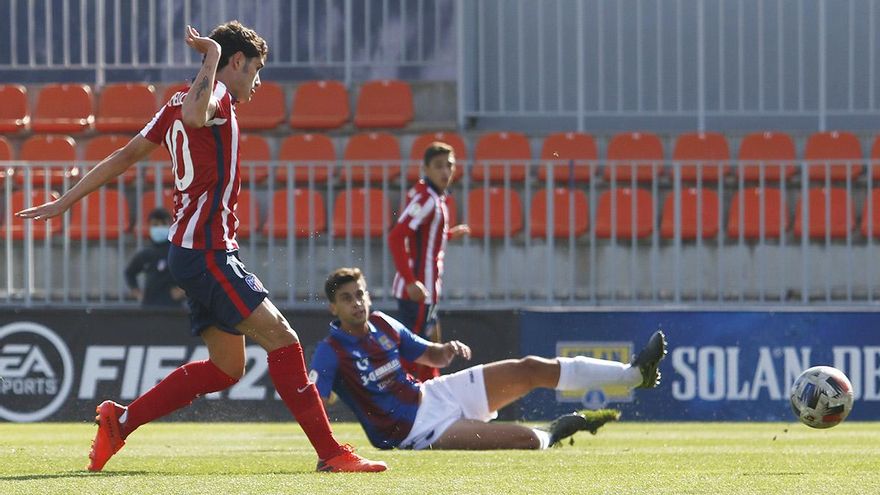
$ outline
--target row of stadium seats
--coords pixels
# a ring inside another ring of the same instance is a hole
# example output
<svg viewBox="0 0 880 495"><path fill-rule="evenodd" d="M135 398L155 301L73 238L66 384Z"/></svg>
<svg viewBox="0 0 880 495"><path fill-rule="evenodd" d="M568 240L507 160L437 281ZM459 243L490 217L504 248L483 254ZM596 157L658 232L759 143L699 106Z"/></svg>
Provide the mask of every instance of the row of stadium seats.
<svg viewBox="0 0 880 495"><path fill-rule="evenodd" d="M342 157L338 157L332 139L325 134L295 134L282 139L277 155L273 154L268 139L257 134L242 134L240 147L242 161L291 161L316 163L320 166L294 168L296 182L326 182L337 159L394 164L402 159L400 142L396 136L382 131L354 134L347 139ZM645 182L671 177L673 173L664 166L664 149L659 136L648 133L621 133L613 136L608 143L603 178L623 183L632 181ZM470 178L476 180L524 182L533 158L528 138L519 132L491 132L478 137ZM824 181L827 177L833 181L859 178L864 171L865 158L858 137L848 132L819 132L808 136L802 159L810 162L808 173L811 180ZM727 139L722 133L683 133L676 138L671 159L684 164L680 168L681 179L688 182L714 182L721 176L740 174L730 165L731 155ZM793 137L780 132L757 132L746 135L741 142L737 159L749 163L741 168L744 181L759 181L762 174L765 181L774 182L795 176L797 159ZM554 181L588 181L593 178L600 162L595 139L589 134L569 132L551 134L542 140L540 160L571 161L571 166L558 162L553 170ZM77 152L73 137L61 135L34 135L23 142L16 158L8 142L0 136L0 161L14 159L29 161L77 161ZM461 135L449 131L420 134L411 144L406 179L411 182L419 178L422 153L429 143L436 140L447 142L454 148L460 161L466 164L469 154ZM128 135L102 135L89 140L80 159L86 161L98 161L127 142ZM358 165L350 168L353 181L374 183L396 178L400 175L400 166L370 167ZM254 176L247 174L243 180L261 182L269 176L269 168L259 168ZM871 146L869 161L880 161L880 135ZM63 168L53 174L52 183L57 186L71 170ZM150 160L167 162L168 156L164 149L157 149ZM548 180L548 166L536 166L538 180ZM279 167L276 176L277 181L286 182L287 167ZM167 184L173 182L170 168L164 167L162 181ZM880 167L871 166L872 179L880 180ZM457 171L460 179L465 167L459 167ZM33 178L41 183L38 170Z"/></svg>
<svg viewBox="0 0 880 495"><path fill-rule="evenodd" d="M83 84L49 84L39 89L34 107L31 111L26 88L20 85L0 85L0 99L4 104L0 109L0 133L15 133L29 129L35 132L78 133L94 129L99 132L137 132L178 91L185 89L186 85L172 85L165 90L161 100L157 100L154 86L144 83L119 83L105 85L99 93L96 107L91 88ZM238 104L235 109L241 129L248 130L263 130L274 129L286 121L294 129L334 129L343 125L350 120L349 99L346 87L339 81L308 81L297 86L292 101L289 120L284 89L279 84L268 82L262 84L251 101ZM353 123L360 128L401 128L411 121L414 115L412 91L408 83L396 80L377 80L363 83L358 94Z"/></svg>
<svg viewBox="0 0 880 495"><path fill-rule="evenodd" d="M327 232L328 227L323 196L319 191L297 188L290 199L286 189L275 191L269 202L271 211L262 216L255 193L248 189L240 191L237 213L240 237L246 238L258 231L280 239L288 237L288 213L293 215L294 236L300 238ZM74 239L117 239L122 233L134 230L145 236L146 215L158 204L172 210L171 191L162 192L159 204L155 192L144 193L141 199L139 221L131 228L128 201L118 190L106 188L73 207L68 235ZM781 238L790 226L789 202L782 189L768 188L746 188L734 195L727 213L727 236L732 239L758 240ZM595 232L597 238L642 239L652 236L656 227L653 194L646 189L616 188L601 192L597 205ZM533 194L529 210L532 237L546 237L549 229L554 237L579 237L588 234L590 214L587 194L579 189L555 188L549 201L546 189L540 188ZM467 196L469 208L466 220L476 237L500 238L522 234L524 226L522 199L516 190L499 187L470 189ZM380 237L393 223L389 199L380 188L356 188L337 195L334 202L332 224L335 236ZM855 207L845 188L813 188L808 191L809 220L808 235L813 239L846 238L857 223ZM715 238L719 235L721 207L717 193L710 189L687 188L682 191L680 203L681 239ZM864 203L861 226L862 236L880 237L880 189L874 189ZM669 193L663 202L659 234L662 239L675 239L675 193ZM12 212L45 201L49 191L33 191L29 202L22 190L13 192L10 202ZM794 236L802 236L802 202L798 194L790 192L795 201ZM13 239L24 238L24 221L13 216L10 229ZM454 196L449 196L451 223L457 223L458 214ZM48 230L54 234L61 233L61 221L50 221ZM44 239L47 229L41 226L34 229L34 238ZM0 238L6 233L3 215L0 219ZM548 226L548 204L552 204L553 217Z"/></svg>

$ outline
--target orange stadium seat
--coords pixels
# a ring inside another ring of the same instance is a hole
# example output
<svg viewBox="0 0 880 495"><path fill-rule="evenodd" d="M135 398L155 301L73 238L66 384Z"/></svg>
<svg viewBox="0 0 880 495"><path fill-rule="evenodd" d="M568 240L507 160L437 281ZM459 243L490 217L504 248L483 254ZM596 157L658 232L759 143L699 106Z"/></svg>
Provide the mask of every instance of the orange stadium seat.
<svg viewBox="0 0 880 495"><path fill-rule="evenodd" d="M639 239L648 237L653 233L655 226L653 196L649 191L643 189L617 188L612 190L607 190L600 195L596 217L596 234L598 238L608 239L612 237L612 228L616 229L615 234L618 240L627 240L634 237ZM611 215L614 208L616 215Z"/></svg>
<svg viewBox="0 0 880 495"><path fill-rule="evenodd" d="M95 137L86 144L83 160L87 162L93 162L96 164L110 155L117 150L124 147L130 141L131 137L127 135L110 134ZM133 166L123 173L123 180L126 184L130 184L137 176L137 167Z"/></svg>
<svg viewBox="0 0 880 495"><path fill-rule="evenodd" d="M769 181L779 181L781 176L789 180L795 173L795 161L796 155L794 142L790 135L780 132L757 132L746 135L741 142L739 151L740 169L745 181L759 181L761 177L761 164L763 164L764 172L764 180Z"/></svg>
<svg viewBox="0 0 880 495"><path fill-rule="evenodd" d="M235 112L241 130L262 130L273 129L282 123L286 117L285 97L283 88L279 84L271 82L263 82L256 90L251 100L246 102L242 101L235 106Z"/></svg>
<svg viewBox="0 0 880 495"><path fill-rule="evenodd" d="M321 134L299 134L287 137L282 141L279 156L279 165L276 171L276 180L282 184L286 184L289 176L287 162L294 162L291 164L294 183L305 185L309 184L310 179L315 183L325 183L336 165L336 154L332 140L328 136Z"/></svg>
<svg viewBox="0 0 880 495"><path fill-rule="evenodd" d="M12 160L13 155L12 148L8 141L4 136L0 136L0 161L7 161Z"/></svg>
<svg viewBox="0 0 880 495"><path fill-rule="evenodd" d="M727 236L732 239L738 239L740 235L740 210L742 210L742 234L745 239L752 240L761 239L761 222L763 217L763 230L765 239L779 239L788 228L790 221L789 211L782 200L781 189L766 187L764 188L748 188L738 193L733 197L728 214L728 223ZM761 203L763 199L763 216Z"/></svg>
<svg viewBox="0 0 880 495"><path fill-rule="evenodd" d="M189 87L189 83L184 82L172 84L166 87L163 93L162 98L160 102L159 101L161 107L167 104L175 94L182 91L186 91Z"/></svg>
<svg viewBox="0 0 880 495"><path fill-rule="evenodd" d="M664 168L663 163L664 155L662 143L658 136L648 133L633 132L617 134L609 141L604 176L606 180L611 181L613 177L618 185L631 182L633 176L639 182L652 182L655 173L658 178L664 174Z"/></svg>
<svg viewBox="0 0 880 495"><path fill-rule="evenodd" d="M586 195L582 190L558 187L553 189L552 202L553 207L552 232L553 237L567 237L571 235L577 237L587 232L589 221L589 209ZM530 210L531 228L531 237L546 237L548 232L547 211L548 194L545 188L540 188L532 198Z"/></svg>
<svg viewBox="0 0 880 495"><path fill-rule="evenodd" d="M283 239L288 237L291 231L288 227L291 212L294 237L302 238L320 234L326 232L326 213L322 196L318 191L303 188L297 188L292 190L293 197L288 201L288 189L275 190L271 202L271 215L262 228L265 235Z"/></svg>
<svg viewBox="0 0 880 495"><path fill-rule="evenodd" d="M727 140L723 134L715 132L708 132L698 133L683 133L676 139L673 151L673 161L681 163L681 177L683 181L695 182L699 179L704 182L712 181L717 182L719 178L729 173L730 152Z"/></svg>
<svg viewBox="0 0 880 495"><path fill-rule="evenodd" d="M589 181L596 166L598 153L594 138L588 134L575 132L549 134L543 141L541 156L541 161L557 161L561 160L569 162L553 165L553 176L555 183L560 184L570 179L583 182ZM548 180L548 167L543 163L538 166L538 179L544 181Z"/></svg>
<svg viewBox="0 0 880 495"><path fill-rule="evenodd" d="M3 103L0 107L0 133L12 134L24 130L30 120L27 96L26 90L23 86L15 84L9 84L7 85L0 85L0 99Z"/></svg>
<svg viewBox="0 0 880 495"><path fill-rule="evenodd" d="M808 138L803 158L810 163L809 170L809 177L811 181L824 181L826 177L826 165L830 170L829 175L831 181L842 181L847 179L848 174L851 179L858 177L863 171L863 160L860 142L853 133L836 131L814 133Z"/></svg>
<svg viewBox="0 0 880 495"><path fill-rule="evenodd" d="M297 129L335 129L345 124L350 119L350 111L348 93L343 83L331 80L320 80L318 81L308 81L299 85L294 94L292 106L290 126Z"/></svg>
<svg viewBox="0 0 880 495"><path fill-rule="evenodd" d="M150 154L146 160L145 166L144 181L147 187L154 187L157 168L160 172L160 181L162 185L170 185L174 183L174 179L170 155L164 145L160 145Z"/></svg>
<svg viewBox="0 0 880 495"><path fill-rule="evenodd" d="M241 134L239 144L241 180L243 184L258 183L265 181L269 174L269 166L268 162L271 161L271 152L268 141L264 137L254 134Z"/></svg>
<svg viewBox="0 0 880 495"><path fill-rule="evenodd" d="M149 235L149 223L148 218L151 211L157 208L156 192L153 190L148 190L141 195L140 210L137 220L138 224L137 229L140 234L145 237ZM174 201L173 196L175 192L171 189L163 189L159 191L159 200L158 207L164 208L167 212L173 216L174 212ZM150 188L153 184L147 184L146 187Z"/></svg>
<svg viewBox="0 0 880 495"><path fill-rule="evenodd" d="M36 107L32 117L31 127L34 132L48 132L52 133L65 132L79 132L87 130L94 121L92 91L87 85L79 84L49 84L42 88L37 96Z"/></svg>
<svg viewBox="0 0 880 495"><path fill-rule="evenodd" d="M35 186L43 186L46 182L47 168L48 164L49 183L53 186L61 186L66 176L71 182L79 178L79 169L73 164L76 160L76 150L74 141L70 136L56 135L34 135L23 142L20 151L20 159L24 161L30 161L31 183ZM26 174L23 169L17 168L15 174L18 185L24 184ZM63 164L49 165L49 162L66 162Z"/></svg>
<svg viewBox="0 0 880 495"><path fill-rule="evenodd" d="M410 164L407 170L407 182L416 182L421 178L424 153L427 148L431 143L436 141L445 143L449 145L453 148L457 164L454 176L456 180L460 179L463 175L465 166L467 162L467 155L466 146L461 136L453 132L432 132L419 135L412 143L410 155Z"/></svg>
<svg viewBox="0 0 880 495"><path fill-rule="evenodd" d="M854 205L845 188L811 188L808 193L809 215L808 222L808 236L813 239L825 239L827 233L833 239L845 238L855 225L856 218ZM799 238L802 234L803 216L802 208L803 204L802 198L797 198L794 230L795 236ZM830 222L826 224L826 207L830 216Z"/></svg>
<svg viewBox="0 0 880 495"><path fill-rule="evenodd" d="M124 195L111 186L103 188L88 195L73 206L70 219L68 235L72 240L81 240L84 234L87 240L100 240L103 224L104 238L110 240L118 239L123 233L127 231L130 223L129 209ZM102 203L104 211L102 215Z"/></svg>
<svg viewBox="0 0 880 495"><path fill-rule="evenodd" d="M517 132L494 132L481 135L477 142L472 176L473 181L482 182L486 176L489 181L503 182L507 171L510 181L524 181L528 163L531 159L531 151L528 139L524 134Z"/></svg>
<svg viewBox="0 0 880 495"><path fill-rule="evenodd" d="M468 196L467 223L471 228L471 237L476 238L481 238L487 235L491 238L504 238L506 233L512 236L519 234L523 227L522 204L519 193L514 190L501 187L491 187L487 188L478 188L470 190ZM504 212L509 210L509 219Z"/></svg>
<svg viewBox="0 0 880 495"><path fill-rule="evenodd" d="M352 181L356 183L370 182L375 183L382 182L383 178L394 179L400 175L400 166L401 156L399 142L394 135L382 132L371 132L355 134L349 138L344 153L344 161L357 163L344 166L341 170L341 181L346 181L350 167Z"/></svg>
<svg viewBox="0 0 880 495"><path fill-rule="evenodd" d="M458 225L458 209L456 200L454 196L450 194L446 194L446 200L449 218L449 223L448 227L452 227Z"/></svg>
<svg viewBox="0 0 880 495"><path fill-rule="evenodd" d="M412 91L409 83L397 80L377 80L365 82L361 87L357 102L354 123L358 128L402 128L413 119L414 112Z"/></svg>
<svg viewBox="0 0 880 495"><path fill-rule="evenodd" d="M45 190L33 190L28 197L23 190L17 190L12 192L10 199L11 212L13 213L10 227L13 240L21 240L25 238L25 233L26 225L30 225L33 233L33 239L40 240L47 238L47 226L50 233L53 237L61 233L61 229L63 224L61 218L49 219L46 223L23 219L13 215L18 211L50 201L59 197L57 192ZM5 225L0 230L0 237L6 236L6 227Z"/></svg>
<svg viewBox="0 0 880 495"><path fill-rule="evenodd" d="M874 187L866 198L863 205L863 210L861 228L862 236L876 238L880 237L880 189ZM868 231L870 227L871 232Z"/></svg>
<svg viewBox="0 0 880 495"><path fill-rule="evenodd" d="M680 206L681 210L680 215L681 240L694 240L700 237L706 239L716 237L719 231L719 199L717 193L710 189L686 188L682 190ZM661 230L661 237L665 239L675 239L675 192L670 192L666 197L662 211ZM698 234L698 222L700 222L700 231Z"/></svg>
<svg viewBox="0 0 880 495"><path fill-rule="evenodd" d="M259 205L255 197L249 189L241 189L238 194L237 201L237 207L235 211L235 215L239 222L237 233L237 238L242 239L248 238L254 232L256 232L259 226L260 214Z"/></svg>
<svg viewBox="0 0 880 495"><path fill-rule="evenodd" d="M143 83L120 83L106 85L99 95L98 108L95 124L96 130L103 132L138 132L152 119L157 110L155 90L153 86Z"/></svg>
<svg viewBox="0 0 880 495"><path fill-rule="evenodd" d="M334 235L338 237L344 237L350 234L353 238L376 237L384 236L390 225L388 221L390 214L389 202L381 189L369 188L355 188L339 194L336 198L334 206L333 229Z"/></svg>

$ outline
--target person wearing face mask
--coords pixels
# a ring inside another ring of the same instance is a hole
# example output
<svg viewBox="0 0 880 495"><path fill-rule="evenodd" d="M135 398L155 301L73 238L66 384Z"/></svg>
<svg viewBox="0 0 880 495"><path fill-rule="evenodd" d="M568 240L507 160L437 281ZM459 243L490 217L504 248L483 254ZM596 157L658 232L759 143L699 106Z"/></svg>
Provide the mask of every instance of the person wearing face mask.
<svg viewBox="0 0 880 495"><path fill-rule="evenodd" d="M148 217L149 227L149 235L153 245L145 248L136 253L127 266L124 273L126 281L132 296L139 300L144 307L182 307L182 301L186 298L185 293L176 283L167 265L167 258L170 242L168 238L171 222L171 215L164 208L156 208L150 212ZM137 278L140 273L145 273L145 281L143 289L140 288Z"/></svg>

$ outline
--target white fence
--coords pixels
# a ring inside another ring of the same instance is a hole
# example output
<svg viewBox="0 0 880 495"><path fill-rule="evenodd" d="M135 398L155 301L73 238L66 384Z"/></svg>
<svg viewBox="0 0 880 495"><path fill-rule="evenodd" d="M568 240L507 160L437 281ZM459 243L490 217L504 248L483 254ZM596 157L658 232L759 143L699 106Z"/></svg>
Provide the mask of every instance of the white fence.
<svg viewBox="0 0 880 495"><path fill-rule="evenodd" d="M513 120L520 126L603 131L623 129L798 129L875 128L880 126L877 37L880 32L880 6L876 0L546 0L462 0L459 4L460 61L459 90L460 126L474 121L488 129Z"/></svg>
<svg viewBox="0 0 880 495"><path fill-rule="evenodd" d="M566 163L530 163L519 181L519 164L505 163L491 183L488 175L475 182L467 172L452 190L458 219L476 229L475 235L450 243L445 263L444 304L478 306L649 304L663 303L714 304L773 304L858 303L880 299L880 266L877 261L877 239L880 232L880 200L872 167L864 172L861 164L848 164L839 177L816 180L814 165L831 169L831 163L801 163L786 181L775 180L773 174L782 165L763 164L750 175L739 174L754 163L733 163L730 170L704 165L691 181L681 173L689 163L654 163L646 178L636 180L636 163L605 162L593 169L588 181L570 179ZM239 208L242 257L283 306L321 305L323 281L329 271L344 264L364 267L378 303L392 301L389 289L394 271L385 236L394 222L407 188L410 163L370 164L342 162L310 165L313 174L299 182L279 182L274 179L281 168L290 176L303 164L275 162L245 164L246 192ZM13 209L29 204L14 195L41 201L54 189L63 190L73 183L69 177L56 186L31 184L35 171L49 171L38 164L26 173L19 162L9 163L14 172L0 183L0 243L4 257L0 271L0 304L105 304L132 303L121 274L126 261L147 242L143 229L148 197L156 203L162 199L161 183L145 181L147 171L162 164L143 164L131 182L120 181L105 188L87 208L98 208L94 226L89 227L89 212L70 213L50 226L13 219ZM375 170L375 180L369 187L383 198L375 201L360 193L355 171L362 166ZM294 200L293 190L314 192L317 208L297 217L304 204ZM604 172L619 164L621 176L630 168L631 179ZM273 197L288 190L281 204L273 208ZM344 208L336 205L346 194L355 194ZM325 169L331 176L327 183L315 180ZM375 218L374 228L360 223L361 217ZM721 181L712 178L713 170L722 174ZM273 218L287 212L286 220Z"/></svg>

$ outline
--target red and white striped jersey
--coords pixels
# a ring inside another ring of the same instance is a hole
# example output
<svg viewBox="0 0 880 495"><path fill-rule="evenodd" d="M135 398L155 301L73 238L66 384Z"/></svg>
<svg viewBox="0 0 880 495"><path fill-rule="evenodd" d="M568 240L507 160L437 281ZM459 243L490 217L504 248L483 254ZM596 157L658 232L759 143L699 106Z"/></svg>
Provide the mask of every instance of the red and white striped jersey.
<svg viewBox="0 0 880 495"><path fill-rule="evenodd" d="M437 304L441 291L443 266L448 233L449 214L445 194L439 192L423 179L407 193L407 205L389 236L389 247L397 269L393 282L392 291L395 298L409 300L405 286L417 280L423 283L429 293L425 304Z"/></svg>
<svg viewBox="0 0 880 495"><path fill-rule="evenodd" d="M235 114L233 97L222 82L217 81L211 98L217 102L216 114L201 128L189 128L184 125L182 117L182 107L185 91L176 93L140 132L143 137L157 144L164 144L171 156L175 187L173 223L169 233L169 241L178 246L190 249L234 251L238 249L236 233L239 222L235 214L240 186L239 157L239 130Z"/></svg>

